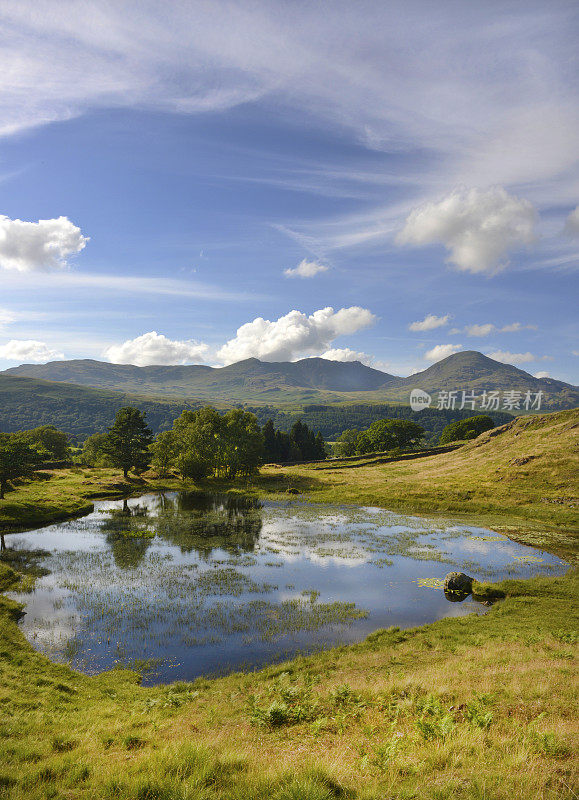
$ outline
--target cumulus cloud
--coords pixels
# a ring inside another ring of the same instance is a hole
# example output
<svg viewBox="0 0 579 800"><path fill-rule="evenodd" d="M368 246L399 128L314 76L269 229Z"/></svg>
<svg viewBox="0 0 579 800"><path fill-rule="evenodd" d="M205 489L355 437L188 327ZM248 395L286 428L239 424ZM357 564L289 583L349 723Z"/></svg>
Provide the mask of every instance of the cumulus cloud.
<svg viewBox="0 0 579 800"><path fill-rule="evenodd" d="M428 331L447 325L451 315L438 316L431 314L429 314L421 321L412 322L409 326L409 330L416 332Z"/></svg>
<svg viewBox="0 0 579 800"><path fill-rule="evenodd" d="M465 327L465 331L469 336L484 337L489 335L497 330L496 326L490 322L485 324L475 324Z"/></svg>
<svg viewBox="0 0 579 800"><path fill-rule="evenodd" d="M501 187L495 187L485 191L477 189L457 189L437 202L428 202L412 211L406 220L404 227L396 238L398 244L411 244L420 246L438 243L444 244L450 254L448 260L464 272L494 274L506 265L505 257L510 250L533 242L535 238L536 211L530 202L509 194Z"/></svg>
<svg viewBox="0 0 579 800"><path fill-rule="evenodd" d="M308 316L302 312L294 310L274 321L267 320L260 317L239 327L234 338L228 341L218 352L218 358L224 363L229 364L251 357L255 357L265 361L290 361L308 355L315 355L330 350L333 342L338 336L351 334L373 324L377 318L369 310L356 306L335 310L331 306L321 309Z"/></svg>
<svg viewBox="0 0 579 800"><path fill-rule="evenodd" d="M9 360L17 361L21 363L43 363L53 360L59 360L64 358L64 354L49 347L45 342L34 340L10 340L4 345L0 345L0 357Z"/></svg>
<svg viewBox="0 0 579 800"><path fill-rule="evenodd" d="M514 353L507 351L497 351L488 354L489 357L500 362L508 364L522 364L538 360L537 356L529 352L521 353Z"/></svg>
<svg viewBox="0 0 579 800"><path fill-rule="evenodd" d="M564 230L567 234L573 237L579 237L579 204L569 215L566 220Z"/></svg>
<svg viewBox="0 0 579 800"><path fill-rule="evenodd" d="M64 269L67 264L66 259L70 256L79 253L90 239L82 234L80 228L76 226L66 217L29 222L0 215L0 268L22 272L52 269Z"/></svg>
<svg viewBox="0 0 579 800"><path fill-rule="evenodd" d="M209 348L207 344L201 343L194 340L173 340L155 331L151 331L121 344L108 347L103 354L111 363L130 364L138 366L163 365L179 365L202 362Z"/></svg>
<svg viewBox="0 0 579 800"><path fill-rule="evenodd" d="M424 359L431 362L439 361L461 350L463 345L457 344L442 344L436 346L429 350L424 355Z"/></svg>
<svg viewBox="0 0 579 800"><path fill-rule="evenodd" d="M328 271L329 267L317 261L310 261L303 259L296 268L289 268L284 271L284 274L288 277L311 278L320 273Z"/></svg>
<svg viewBox="0 0 579 800"><path fill-rule="evenodd" d="M546 371L540 371L534 374L535 379L536 378L548 378L550 377L550 373Z"/></svg>

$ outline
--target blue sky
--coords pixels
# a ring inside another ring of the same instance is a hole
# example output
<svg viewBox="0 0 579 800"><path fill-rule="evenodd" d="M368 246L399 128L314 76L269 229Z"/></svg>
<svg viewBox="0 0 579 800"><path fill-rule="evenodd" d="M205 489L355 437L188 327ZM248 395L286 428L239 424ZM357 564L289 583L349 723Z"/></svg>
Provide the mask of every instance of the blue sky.
<svg viewBox="0 0 579 800"><path fill-rule="evenodd" d="M227 363L251 356L276 361L318 355L345 360L358 358L395 374L408 374L460 349L475 349L528 370L577 383L577 269L579 265L579 69L576 51L579 11L577 3L273 2L19 2L4 1L0 14L0 368L31 361L87 357L129 363Z"/></svg>

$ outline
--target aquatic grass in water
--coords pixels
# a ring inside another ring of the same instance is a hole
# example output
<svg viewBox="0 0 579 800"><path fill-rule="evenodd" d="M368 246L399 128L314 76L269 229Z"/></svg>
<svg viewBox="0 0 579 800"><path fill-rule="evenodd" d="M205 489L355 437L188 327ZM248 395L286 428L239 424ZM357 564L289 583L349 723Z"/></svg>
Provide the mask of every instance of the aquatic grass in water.
<svg viewBox="0 0 579 800"><path fill-rule="evenodd" d="M427 520L372 508L331 507L296 501L263 504L239 496L171 494L97 503L95 512L80 520L54 525L39 531L8 537L10 559L23 560L27 551L35 553L32 593L13 595L27 603L22 628L35 646L55 659L67 661L88 672L132 664L144 673L145 684L262 665L294 654L358 640L380 627L417 625L446 616L486 610L471 600L449 604L442 591L444 575L451 570L462 570L481 580L528 576L546 571L563 572L566 566L557 559L471 526Z"/></svg>

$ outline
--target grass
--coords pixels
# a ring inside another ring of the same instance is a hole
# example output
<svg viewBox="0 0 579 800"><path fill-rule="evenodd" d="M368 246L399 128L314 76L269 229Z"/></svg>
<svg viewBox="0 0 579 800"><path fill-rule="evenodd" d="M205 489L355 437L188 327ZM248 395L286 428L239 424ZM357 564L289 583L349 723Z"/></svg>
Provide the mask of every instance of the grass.
<svg viewBox="0 0 579 800"><path fill-rule="evenodd" d="M33 480L24 479L15 483L13 491L7 492L5 501L0 501L0 532L10 532L30 529L86 514L93 510L92 500L98 498L116 498L154 491L182 490L195 491L195 486L176 479L137 478L131 477L125 481L120 470L76 467L70 469L42 470L37 472Z"/></svg>
<svg viewBox="0 0 579 800"><path fill-rule="evenodd" d="M259 491L277 497L293 486L313 501L379 506L393 510L466 519L502 532L523 543L546 548L566 558L575 558L577 548L579 496L570 493L575 485L578 468L577 433L579 429L579 410L516 419L505 426L487 432L453 452L410 461L399 461L386 464L359 462L337 465L331 463L262 470L258 485Z"/></svg>
<svg viewBox="0 0 579 800"><path fill-rule="evenodd" d="M396 628L376 632L358 645L334 649L254 673L147 688L139 687L137 673L119 669L91 678L49 661L30 646L16 625L17 605L3 597L0 608L0 790L6 798L116 798L131 800L170 798L366 798L452 798L507 800L572 798L577 787L573 757L577 744L573 659L577 654L577 574L506 582L494 588L508 596L486 615L447 619L432 625L403 631ZM0 563L1 589L17 587L20 574Z"/></svg>
<svg viewBox="0 0 579 800"><path fill-rule="evenodd" d="M359 645L337 648L253 673L238 673L223 678L142 688L137 672L119 669L90 678L49 660L31 647L15 623L22 608L4 596L0 596L0 796L8 798L116 798L120 800L328 800L335 798L418 800L570 800L578 795L576 687L578 572L571 570L566 576L476 585L480 596L505 596L486 615L450 618L421 628L377 630ZM572 442L577 426L577 411L520 420L494 436L492 431L456 452L414 462L341 468L268 470L257 486L262 493L281 493L290 485L306 490L310 499L379 505L396 509L466 515L479 524L494 524L522 541L538 543L571 559L574 552L574 508L568 491L573 477ZM30 527L38 514L75 514L92 496L138 489L119 487L115 473L84 473L53 472L47 481L21 485L0 508L2 525ZM0 563L0 591L30 587L34 566ZM172 486L151 481L145 489Z"/></svg>

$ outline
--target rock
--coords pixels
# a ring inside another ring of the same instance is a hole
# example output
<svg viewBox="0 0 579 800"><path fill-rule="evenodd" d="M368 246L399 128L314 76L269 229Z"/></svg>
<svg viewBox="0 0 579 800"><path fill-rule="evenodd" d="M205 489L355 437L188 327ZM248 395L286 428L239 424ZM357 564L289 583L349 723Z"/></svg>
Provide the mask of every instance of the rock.
<svg viewBox="0 0 579 800"><path fill-rule="evenodd" d="M445 593L470 594L472 590L472 586L474 579L464 573L456 572L450 572L445 576L444 589Z"/></svg>

